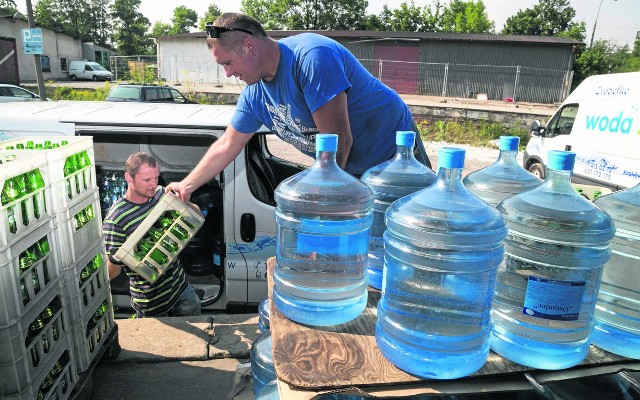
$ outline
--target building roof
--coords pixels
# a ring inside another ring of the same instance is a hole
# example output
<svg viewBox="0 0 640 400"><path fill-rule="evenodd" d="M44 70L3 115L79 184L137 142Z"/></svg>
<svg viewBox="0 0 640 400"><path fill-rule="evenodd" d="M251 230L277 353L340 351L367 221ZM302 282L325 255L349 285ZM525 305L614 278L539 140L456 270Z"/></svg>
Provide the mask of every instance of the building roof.
<svg viewBox="0 0 640 400"><path fill-rule="evenodd" d="M576 40L568 38L547 36L519 35L479 34L457 33L429 32L400 32L378 31L346 30L268 30L267 34L274 39L278 39L306 32L310 32L320 34L334 39L341 38L353 39L354 42L395 40L416 41L423 40L436 41L491 42L514 43L546 44L553 45L576 45L582 43ZM172 35L159 36L158 39L187 37L200 38L198 37L206 38L206 32L195 32Z"/></svg>

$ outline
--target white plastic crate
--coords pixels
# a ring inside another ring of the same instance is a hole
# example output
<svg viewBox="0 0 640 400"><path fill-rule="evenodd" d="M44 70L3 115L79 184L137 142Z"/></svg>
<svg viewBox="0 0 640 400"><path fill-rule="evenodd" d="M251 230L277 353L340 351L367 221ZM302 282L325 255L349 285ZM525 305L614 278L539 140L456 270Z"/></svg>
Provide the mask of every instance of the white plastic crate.
<svg viewBox="0 0 640 400"><path fill-rule="evenodd" d="M101 238L82 258L71 267L64 271L64 282L65 292L69 313L69 320L72 325L77 322L81 321L83 316L88 312L89 307L94 306L99 296L103 295L104 288L109 286L108 280L104 242ZM81 272L99 253L102 257L102 263L99 269L93 271L88 279L81 283Z"/></svg>
<svg viewBox="0 0 640 400"><path fill-rule="evenodd" d="M111 296L107 286L105 286L103 291L94 298L94 302L87 310L86 314L78 321L72 324L72 338L78 374L84 372L95 358L102 346L113 329L115 325ZM98 319L94 321L93 318L94 314L105 300L107 303L107 311Z"/></svg>
<svg viewBox="0 0 640 400"><path fill-rule="evenodd" d="M74 205L97 187L93 143L93 138L89 136L29 136L9 140L1 142L0 147L5 150L7 146L15 146L19 143L25 144L30 140L37 144L42 144L48 140L54 143L59 143L65 139L69 144L53 149L43 150L15 150L18 152L44 154L51 182L52 190L53 212L66 209ZM90 161L89 165L65 177L64 172L64 166L67 158L78 154L86 151Z"/></svg>
<svg viewBox="0 0 640 400"><path fill-rule="evenodd" d="M204 223L203 217L171 193L166 193L134 232L128 238L113 256L150 282L154 282L171 267L171 265ZM140 260L136 255L136 248L138 243L147 233L153 225L165 212L170 210L177 211L181 216L175 219L144 257ZM177 252L171 253L162 246L162 241L166 236L177 244L178 248ZM177 224L189 234L186 240L180 240L171 231ZM152 259L151 254L155 251L160 251L167 257L168 261L161 265Z"/></svg>
<svg viewBox="0 0 640 400"><path fill-rule="evenodd" d="M54 224L52 219L28 234L16 243L1 251L0 252L0 329L9 325L15 324L21 317L35 307L39 307L42 298L50 286L54 286L62 273L61 264L58 255L59 242L54 233ZM28 249L32 248L36 243L46 237L49 244L49 253L34 263L27 269L20 273L20 256ZM34 281L36 278L39 285L38 291Z"/></svg>
<svg viewBox="0 0 640 400"><path fill-rule="evenodd" d="M60 258L64 269L70 268L86 254L98 240L102 239L102 221L98 188L94 189L92 193L88 194L80 201L68 209L58 212L54 217L56 228L55 228L60 244ZM93 217L80 226L78 224L77 218L80 213L84 213L89 207L92 211Z"/></svg>
<svg viewBox="0 0 640 400"><path fill-rule="evenodd" d="M55 286L48 289L41 303L39 308L33 308L15 324L0 330L0 396L23 393L30 384L38 381L38 376L45 377L63 350L70 348L70 326L66 314L66 308L60 279ZM34 335L29 333L29 327L43 312L50 304L57 308L53 315L47 320L43 319L46 324Z"/></svg>
<svg viewBox="0 0 640 400"><path fill-rule="evenodd" d="M1 192L7 180L16 178L24 174L37 169L40 173L44 181L44 187L6 204L0 204L0 249L4 249L52 218L52 212L50 179L44 158L36 155L23 152L0 151L0 187ZM13 213L14 225L9 222L9 213ZM23 212L27 218L28 225L24 223ZM39 216L36 217L35 207L39 209ZM7 157L15 160L7 162Z"/></svg>

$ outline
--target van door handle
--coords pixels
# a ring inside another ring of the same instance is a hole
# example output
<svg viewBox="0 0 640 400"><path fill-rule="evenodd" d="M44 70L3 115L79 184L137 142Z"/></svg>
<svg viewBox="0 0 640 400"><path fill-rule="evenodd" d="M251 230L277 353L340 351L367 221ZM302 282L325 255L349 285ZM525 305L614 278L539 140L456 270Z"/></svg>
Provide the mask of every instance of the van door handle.
<svg viewBox="0 0 640 400"><path fill-rule="evenodd" d="M254 242L256 233L255 216L250 213L246 213L241 215L240 228L241 239L245 242Z"/></svg>

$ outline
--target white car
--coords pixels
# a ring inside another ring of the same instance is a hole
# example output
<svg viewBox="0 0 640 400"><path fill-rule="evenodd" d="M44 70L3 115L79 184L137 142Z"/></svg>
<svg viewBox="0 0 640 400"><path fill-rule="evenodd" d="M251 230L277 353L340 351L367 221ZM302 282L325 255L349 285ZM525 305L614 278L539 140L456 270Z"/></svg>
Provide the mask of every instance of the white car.
<svg viewBox="0 0 640 400"><path fill-rule="evenodd" d="M25 89L18 86L13 85L9 84L0 84L0 103L11 102L36 101L40 100L40 96L37 94Z"/></svg>

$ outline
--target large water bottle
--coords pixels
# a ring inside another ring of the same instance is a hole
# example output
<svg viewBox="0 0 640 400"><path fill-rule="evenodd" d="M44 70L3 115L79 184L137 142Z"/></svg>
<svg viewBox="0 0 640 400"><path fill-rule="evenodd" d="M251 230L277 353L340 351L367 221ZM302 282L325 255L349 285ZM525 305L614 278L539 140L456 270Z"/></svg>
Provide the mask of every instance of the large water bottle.
<svg viewBox="0 0 640 400"><path fill-rule="evenodd" d="M610 257L609 241L613 238L615 230L612 220L609 216L573 190L570 181L576 153L553 150L548 155L548 172L546 181L537 188L506 199L496 207L506 218L509 231L505 244L505 264L499 269L492 312L494 325L490 344L494 351L507 359L530 367L544 369L562 369L574 366L581 362L588 353L594 322L594 312L603 266Z"/></svg>
<svg viewBox="0 0 640 400"><path fill-rule="evenodd" d="M596 322L592 337L593 344L605 350L631 358L640 359L640 183L635 187L598 198L594 203L608 213L614 221L616 228L616 234L611 243L612 256L605 266L595 311Z"/></svg>
<svg viewBox="0 0 640 400"><path fill-rule="evenodd" d="M466 190L461 182L465 151L461 149L444 147L439 150L437 180L428 188L397 200L386 211L387 230L384 234L385 262L383 275L382 296L377 308L376 341L383 355L396 366L414 375L435 379L452 379L469 375L483 366L489 354L490 310L497 269L503 258L503 241L507 233L504 219L497 210Z"/></svg>
<svg viewBox="0 0 640 400"><path fill-rule="evenodd" d="M254 392L253 400L279 400L280 398L278 389L277 380L273 380L267 384L262 387L258 392Z"/></svg>
<svg viewBox="0 0 640 400"><path fill-rule="evenodd" d="M542 181L519 165L516 159L520 140L519 137L511 136L501 136L499 139L499 156L496 162L484 168L469 174L463 179L463 183L470 192L484 200L491 205L495 207L503 200L514 195L530 190L540 185Z"/></svg>
<svg viewBox="0 0 640 400"><path fill-rule="evenodd" d="M261 388L270 382L276 379L273 357L271 332L268 331L261 334L252 345L250 355L251 369L251 373L253 384L253 390L254 394L259 392Z"/></svg>
<svg viewBox="0 0 640 400"><path fill-rule="evenodd" d="M398 131L396 135L397 152L394 158L371 168L364 173L360 179L372 189L374 197L373 220L369 240L369 248L367 269L368 285L377 289L382 289L382 276L384 261L383 232L387 229L384 219L386 210L395 200L430 186L435 180L435 173L430 169L416 160L413 154L413 148L415 140L415 133L411 131Z"/></svg>
<svg viewBox="0 0 640 400"><path fill-rule="evenodd" d="M266 297L259 303L258 312L259 317L258 324L259 329L261 333L265 332L270 330L270 301L268 297Z"/></svg>
<svg viewBox="0 0 640 400"><path fill-rule="evenodd" d="M273 299L274 305L288 318L299 323L316 326L326 326L348 322L360 315L367 303L367 285L365 271L369 234L372 218L373 194L367 186L339 168L336 162L337 135L319 133L316 137L316 162L308 169L282 182L275 190L276 210L276 264L273 277L274 282Z"/></svg>

